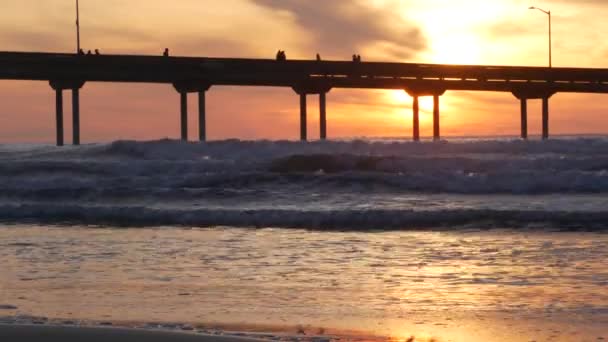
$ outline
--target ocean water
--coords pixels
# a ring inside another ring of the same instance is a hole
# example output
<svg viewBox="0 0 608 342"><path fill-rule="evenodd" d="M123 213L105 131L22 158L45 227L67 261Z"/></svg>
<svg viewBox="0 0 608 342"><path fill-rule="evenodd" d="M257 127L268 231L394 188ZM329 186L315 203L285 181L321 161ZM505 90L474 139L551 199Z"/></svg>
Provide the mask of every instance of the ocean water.
<svg viewBox="0 0 608 342"><path fill-rule="evenodd" d="M118 141L113 143L59 148L41 145L0 145L0 321L88 322L173 327L193 326L258 331L283 331L283 337L306 339L312 335L375 336L406 340L413 335L420 341L598 341L608 338L608 195L608 139L603 137L564 137L544 142L513 139L470 139L416 143L387 139L316 142L222 141L203 144L165 140L148 142Z"/></svg>
<svg viewBox="0 0 608 342"><path fill-rule="evenodd" d="M350 141L316 142L226 141L201 144L165 140L149 142L118 141L114 143L60 148L46 146L8 145L0 146L0 218L6 222L23 222L134 226L160 226L167 225L209 227L220 225L242 227L282 227L333 230L473 227L478 228L506 227L510 228L541 227L570 230L594 230L607 228L608 180L608 140L604 138L565 138L546 142L511 140L465 140L435 143L416 143L393 141Z"/></svg>

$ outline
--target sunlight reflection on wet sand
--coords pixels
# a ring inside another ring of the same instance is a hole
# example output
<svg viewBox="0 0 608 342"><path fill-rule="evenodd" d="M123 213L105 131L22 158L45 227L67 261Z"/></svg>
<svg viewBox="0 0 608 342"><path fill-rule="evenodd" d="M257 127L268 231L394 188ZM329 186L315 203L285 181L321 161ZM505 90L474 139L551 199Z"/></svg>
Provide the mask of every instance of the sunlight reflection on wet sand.
<svg viewBox="0 0 608 342"><path fill-rule="evenodd" d="M594 340L603 336L608 320L608 274L604 268L608 252L608 235L599 233L564 233L497 231L440 232L332 233L277 229L252 230L242 229L125 229L57 228L11 226L0 229L0 258L3 270L0 282L0 304L13 304L17 310L0 310L0 316L24 314L59 318L114 321L210 323L238 326L252 325L293 327L300 325L310 332L322 327L326 330L356 330L407 339L410 335L435 337L442 341L473 341L548 340L553 341Z"/></svg>

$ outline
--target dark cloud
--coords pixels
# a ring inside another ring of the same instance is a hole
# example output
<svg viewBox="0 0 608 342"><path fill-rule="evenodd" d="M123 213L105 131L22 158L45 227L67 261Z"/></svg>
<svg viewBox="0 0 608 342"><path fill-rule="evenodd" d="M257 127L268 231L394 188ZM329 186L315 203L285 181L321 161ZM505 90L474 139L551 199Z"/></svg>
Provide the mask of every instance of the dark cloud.
<svg viewBox="0 0 608 342"><path fill-rule="evenodd" d="M300 26L312 34L315 40L313 48L317 49L325 55L332 56L348 56L353 53L371 45L379 46L378 55L384 55L399 59L406 59L412 57L415 53L424 49L426 44L421 31L417 28L404 22L391 7L379 9L371 8L354 1L326 1L294 0L252 0L255 4L279 11L287 11L293 15Z"/></svg>

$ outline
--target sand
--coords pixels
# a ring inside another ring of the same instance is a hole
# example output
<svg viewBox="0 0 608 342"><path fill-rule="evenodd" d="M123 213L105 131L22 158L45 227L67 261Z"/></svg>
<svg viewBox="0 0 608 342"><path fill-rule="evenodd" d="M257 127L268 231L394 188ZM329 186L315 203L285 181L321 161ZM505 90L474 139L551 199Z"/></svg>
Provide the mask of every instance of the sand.
<svg viewBox="0 0 608 342"><path fill-rule="evenodd" d="M130 342L134 341L149 342L208 342L212 341L225 342L245 342L260 341L254 339L208 335L166 332L138 329L104 328L82 327L46 326L26 325L0 325L0 341L39 342L52 342L56 341L69 342L79 342L83 341L92 342Z"/></svg>

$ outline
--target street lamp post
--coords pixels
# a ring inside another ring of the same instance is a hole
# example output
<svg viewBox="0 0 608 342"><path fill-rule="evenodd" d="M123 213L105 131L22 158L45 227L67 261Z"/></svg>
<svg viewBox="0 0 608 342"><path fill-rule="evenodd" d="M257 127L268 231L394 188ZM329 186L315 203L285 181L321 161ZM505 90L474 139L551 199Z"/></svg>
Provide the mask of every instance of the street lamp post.
<svg viewBox="0 0 608 342"><path fill-rule="evenodd" d="M72 92L72 113L73 145L80 145L80 104L79 87L71 88ZM80 32L79 9L79 0L76 0L76 21L77 39L76 56L80 55L81 51L80 38Z"/></svg>
<svg viewBox="0 0 608 342"><path fill-rule="evenodd" d="M548 10L549 11L536 7L533 6L528 8L531 10L538 10L548 15L549 31L549 66L551 69L552 65L552 40L551 35L552 37L551 20L551 12L552 11Z"/></svg>
<svg viewBox="0 0 608 342"><path fill-rule="evenodd" d="M77 47L76 51L77 55L79 53L81 48L80 45L80 33L79 14L79 0L76 0L76 20L77 38Z"/></svg>

